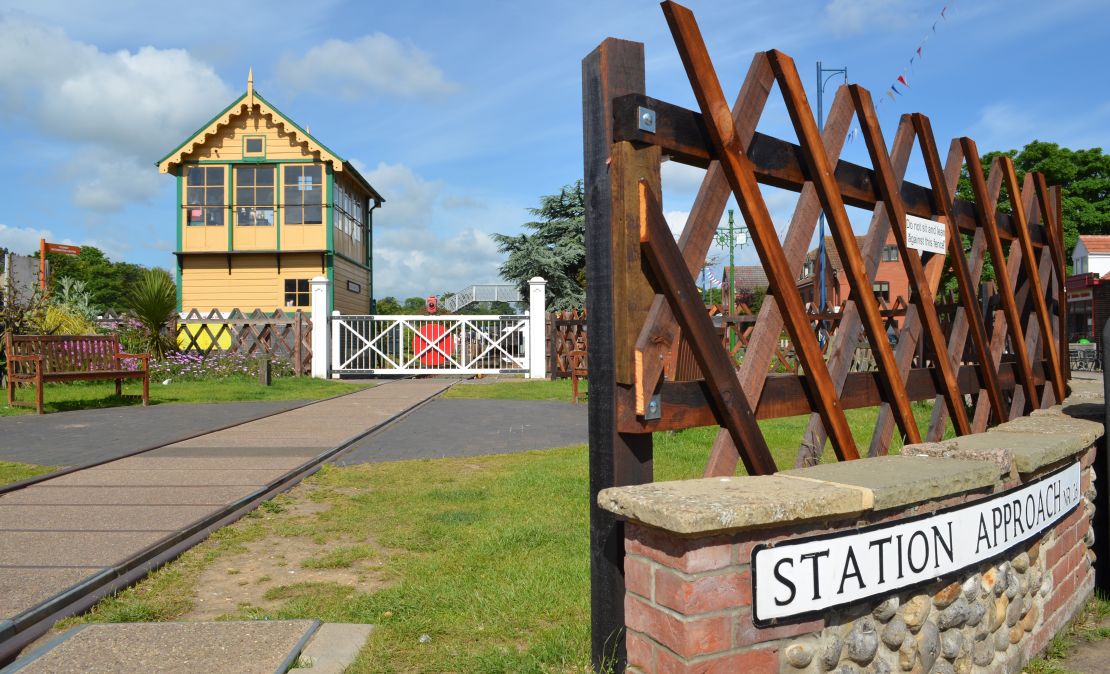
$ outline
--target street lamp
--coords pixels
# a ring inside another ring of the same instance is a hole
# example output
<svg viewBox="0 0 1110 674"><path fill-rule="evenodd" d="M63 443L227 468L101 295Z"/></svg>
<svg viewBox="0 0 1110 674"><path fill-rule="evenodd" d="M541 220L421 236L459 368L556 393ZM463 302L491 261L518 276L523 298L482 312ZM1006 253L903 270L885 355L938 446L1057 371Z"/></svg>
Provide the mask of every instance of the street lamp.
<svg viewBox="0 0 1110 674"><path fill-rule="evenodd" d="M847 68L824 68L819 60L816 65L817 101L817 123L819 131L823 132L824 113L823 108L823 97L824 89L829 80L837 75L841 75L845 84L847 80ZM826 277L825 216L823 209L819 216L819 263L818 267L819 301L819 312L824 313L827 301ZM823 347L825 336L823 328L818 335Z"/></svg>
<svg viewBox="0 0 1110 674"><path fill-rule="evenodd" d="M735 316L735 248L739 245L742 249L748 240L748 232L747 227L743 225L737 230L734 219L734 209L728 209L728 228L720 227L715 232L715 241L719 247L727 247L729 251L728 294L728 307L727 316ZM735 348L735 329L732 333L731 346Z"/></svg>

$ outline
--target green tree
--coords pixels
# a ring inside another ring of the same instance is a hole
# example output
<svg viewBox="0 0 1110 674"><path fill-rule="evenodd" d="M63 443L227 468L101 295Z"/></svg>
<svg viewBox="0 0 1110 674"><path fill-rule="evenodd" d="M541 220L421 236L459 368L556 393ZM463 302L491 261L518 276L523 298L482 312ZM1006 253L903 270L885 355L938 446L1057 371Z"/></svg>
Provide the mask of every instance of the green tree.
<svg viewBox="0 0 1110 674"><path fill-rule="evenodd" d="M1110 234L1110 156L1097 147L1083 150L1072 150L1053 143L1034 140L1019 150L993 151L980 156L983 170L988 179L991 163L996 156L1005 155L1013 158L1019 185L1023 185L1025 174L1030 171L1043 173L1049 186L1060 185L1062 189L1062 208L1065 245L1065 258L1070 268L1070 257L1080 234ZM957 193L958 198L973 201L974 197L966 167L961 170ZM1003 185L997 209L1005 213L1012 213L1012 200ZM955 290L957 286L949 261L943 280L942 290ZM982 281L993 280L996 274L988 254L984 260ZM970 237L964 235L965 251L970 249Z"/></svg>
<svg viewBox="0 0 1110 674"><path fill-rule="evenodd" d="M379 314L394 315L402 313L402 308L395 296L387 296L377 299L375 312Z"/></svg>
<svg viewBox="0 0 1110 674"><path fill-rule="evenodd" d="M51 276L55 287L58 280L65 277L82 282L90 298L91 305L99 311L109 310L122 311L128 307L128 295L130 290L139 280L144 272L144 268L138 265L124 262L113 262L98 248L91 246L82 246L80 253L75 256L47 253L47 259L51 266Z"/></svg>
<svg viewBox="0 0 1110 674"><path fill-rule="evenodd" d="M532 232L518 235L493 234L500 251L509 255L499 270L504 279L517 285L524 297L528 296L528 280L538 275L547 281L547 306L554 310L566 310L582 308L585 304L585 247L584 192L582 180L577 180L574 184L564 186L558 194L541 196L539 207L528 210L537 219L522 226Z"/></svg>

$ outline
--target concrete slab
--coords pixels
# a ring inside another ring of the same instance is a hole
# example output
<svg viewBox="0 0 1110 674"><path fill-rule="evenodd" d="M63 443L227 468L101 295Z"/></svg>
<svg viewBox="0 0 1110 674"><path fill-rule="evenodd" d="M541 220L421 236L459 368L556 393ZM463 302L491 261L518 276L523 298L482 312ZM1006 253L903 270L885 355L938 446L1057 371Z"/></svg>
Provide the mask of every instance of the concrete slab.
<svg viewBox="0 0 1110 674"><path fill-rule="evenodd" d="M13 461L40 465L73 466L111 459L143 448L171 442L177 439L303 405L306 401L261 401L255 402L156 405L144 408L139 406L54 413L41 416L35 415L0 418L0 460Z"/></svg>
<svg viewBox="0 0 1110 674"><path fill-rule="evenodd" d="M968 435L948 440L943 443L960 449L981 451L996 448L1010 449L1014 464L1019 473L1030 473L1043 466L1049 465L1075 455L1090 446L1085 441L1085 436L1066 434L1053 435L997 431ZM1049 417L1038 417L1043 420Z"/></svg>
<svg viewBox="0 0 1110 674"><path fill-rule="evenodd" d="M335 463L342 465L428 458L436 458L506 453L583 444L587 442L587 406L568 403L539 401L436 399L429 402L416 413L410 415L386 428L359 441Z"/></svg>
<svg viewBox="0 0 1110 674"><path fill-rule="evenodd" d="M695 534L778 525L808 520L858 514L871 508L871 496L868 490L778 475L771 476L714 478L665 482L604 489L598 495L598 506L620 516L658 528L682 534Z"/></svg>
<svg viewBox="0 0 1110 674"><path fill-rule="evenodd" d="M103 624L80 626L64 634L62 640L13 663L11 671L23 674L75 674L93 671L120 674L141 674L171 672L219 672L223 674L279 674L286 671L318 624L315 620L286 621Z"/></svg>
<svg viewBox="0 0 1110 674"><path fill-rule="evenodd" d="M354 661L373 629L373 625L359 624L326 623L321 625L300 655L297 661L308 666L292 668L289 672L300 672L306 674L343 674L349 665Z"/></svg>
<svg viewBox="0 0 1110 674"><path fill-rule="evenodd" d="M0 567L0 617L10 619L30 607L43 602L85 579L104 571L104 567L42 568L22 568Z"/></svg>
<svg viewBox="0 0 1110 674"><path fill-rule="evenodd" d="M43 567L86 566L110 566L123 560L169 535L171 531L137 532L71 532L38 531L34 532L3 532L4 545L0 547L0 566Z"/></svg>
<svg viewBox="0 0 1110 674"><path fill-rule="evenodd" d="M288 472L280 469L274 470L176 471L116 470L104 467L98 467L65 475L49 480L50 484L56 486L257 486L265 485Z"/></svg>
<svg viewBox="0 0 1110 674"><path fill-rule="evenodd" d="M152 505L102 505L94 508L84 505L9 505L0 499L0 536L5 536L4 532L16 530L89 531L163 531L181 529L203 518L214 509L210 506Z"/></svg>
<svg viewBox="0 0 1110 674"><path fill-rule="evenodd" d="M287 456L248 456L234 455L199 457L181 456L170 456L148 453L120 460L106 464L105 468L120 470L168 470L217 471L255 469L273 470L282 469L288 470L296 468L308 461L315 453L300 454Z"/></svg>
<svg viewBox="0 0 1110 674"><path fill-rule="evenodd" d="M855 461L822 464L807 468L784 471L779 474L825 481L842 485L852 485L869 489L874 497L874 509L878 510L936 499L972 490L994 486L999 473L994 465L979 461L934 458L921 456L884 456Z"/></svg>
<svg viewBox="0 0 1110 674"><path fill-rule="evenodd" d="M182 487L81 487L54 486L47 483L13 492L0 496L0 504L6 505L25 504L56 505L110 505L123 503L128 504L169 505L205 505L218 506L230 503L249 493L250 489L238 486Z"/></svg>
<svg viewBox="0 0 1110 674"><path fill-rule="evenodd" d="M208 446L187 445L182 443L177 443L142 454L146 457L175 457L248 458L252 457L263 458L279 458L302 459L307 460L330 448L323 445L317 446L294 446L286 447L264 446L250 446L230 447L218 445Z"/></svg>

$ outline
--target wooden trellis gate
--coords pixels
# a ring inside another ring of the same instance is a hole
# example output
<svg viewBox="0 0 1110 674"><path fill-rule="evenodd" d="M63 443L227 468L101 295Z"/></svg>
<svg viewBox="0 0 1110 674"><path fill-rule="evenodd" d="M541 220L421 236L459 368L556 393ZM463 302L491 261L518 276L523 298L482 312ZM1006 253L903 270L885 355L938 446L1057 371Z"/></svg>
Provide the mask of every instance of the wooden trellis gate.
<svg viewBox="0 0 1110 674"><path fill-rule="evenodd" d="M608 38L583 61L590 442L592 634L595 667L614 660L623 667L623 530L618 520L595 505L600 489L652 481L652 432L702 426L721 426L703 474L732 475L741 461L749 474L772 474L777 468L756 419L809 414L810 424L800 443L798 462L814 462L828 440L840 461L886 453L895 427L907 442L940 439L949 420L960 436L1063 399L1066 386L1064 263L1060 191L1032 172L1020 184L1011 159L999 156L985 177L974 141L954 139L942 165L928 118L920 114L902 115L888 151L869 92L856 84L839 88L823 129L817 127L792 59L776 50L756 54L732 109L728 105L691 11L667 1L662 6L701 112L692 111L646 96L643 44ZM771 286L737 369L703 308L694 282L729 197L735 196ZM865 333L876 362L875 372L850 372L856 340L842 340L823 354L795 283L820 211L824 210L852 292L837 329ZM897 347L889 343L871 283L892 228L912 292ZM708 169L685 228L676 242L662 216L660 166L663 158ZM945 230L947 255L918 253L906 238L906 214L936 220ZM799 142L795 144L754 131L772 90L777 85ZM784 238L780 241L759 188L760 183L801 193ZM704 377L690 382L664 380L664 359L682 335ZM934 300L946 263L955 271L961 303L945 336ZM860 450L849 429L844 409L880 406L871 446ZM977 297L984 259L989 253L995 272L1000 312L986 317ZM803 374L770 374L768 368L784 328L796 353ZM869 152L870 168L838 160L852 121L856 119ZM864 244L857 245L845 205L874 211ZM935 400L932 421L923 437L910 410L913 400ZM903 181L914 145L919 148L929 185ZM969 171L974 201L954 198L962 165ZM1014 206L1010 214L997 209L1003 189ZM920 340L925 349L914 364Z"/></svg>

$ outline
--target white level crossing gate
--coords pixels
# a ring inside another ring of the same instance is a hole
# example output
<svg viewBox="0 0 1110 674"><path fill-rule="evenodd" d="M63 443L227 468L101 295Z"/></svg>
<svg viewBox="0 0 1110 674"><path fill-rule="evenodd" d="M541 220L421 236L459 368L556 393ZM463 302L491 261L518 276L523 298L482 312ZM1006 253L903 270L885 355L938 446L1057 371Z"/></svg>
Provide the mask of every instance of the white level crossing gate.
<svg viewBox="0 0 1110 674"><path fill-rule="evenodd" d="M327 330L314 330L312 334L312 372L314 377L324 378L345 375L416 375L454 374L464 375L522 373L532 378L544 378L546 365L545 348L545 281L537 277L529 281L529 312L524 315L452 315L444 316L390 315L327 315L328 278L318 277L311 280L313 325L327 325Z"/></svg>
<svg viewBox="0 0 1110 674"><path fill-rule="evenodd" d="M364 316L333 316L331 321L332 337L332 374L396 374L415 375L438 374L484 374L527 373L529 369L528 351L530 346L528 336L529 316L421 316L368 315Z"/></svg>

